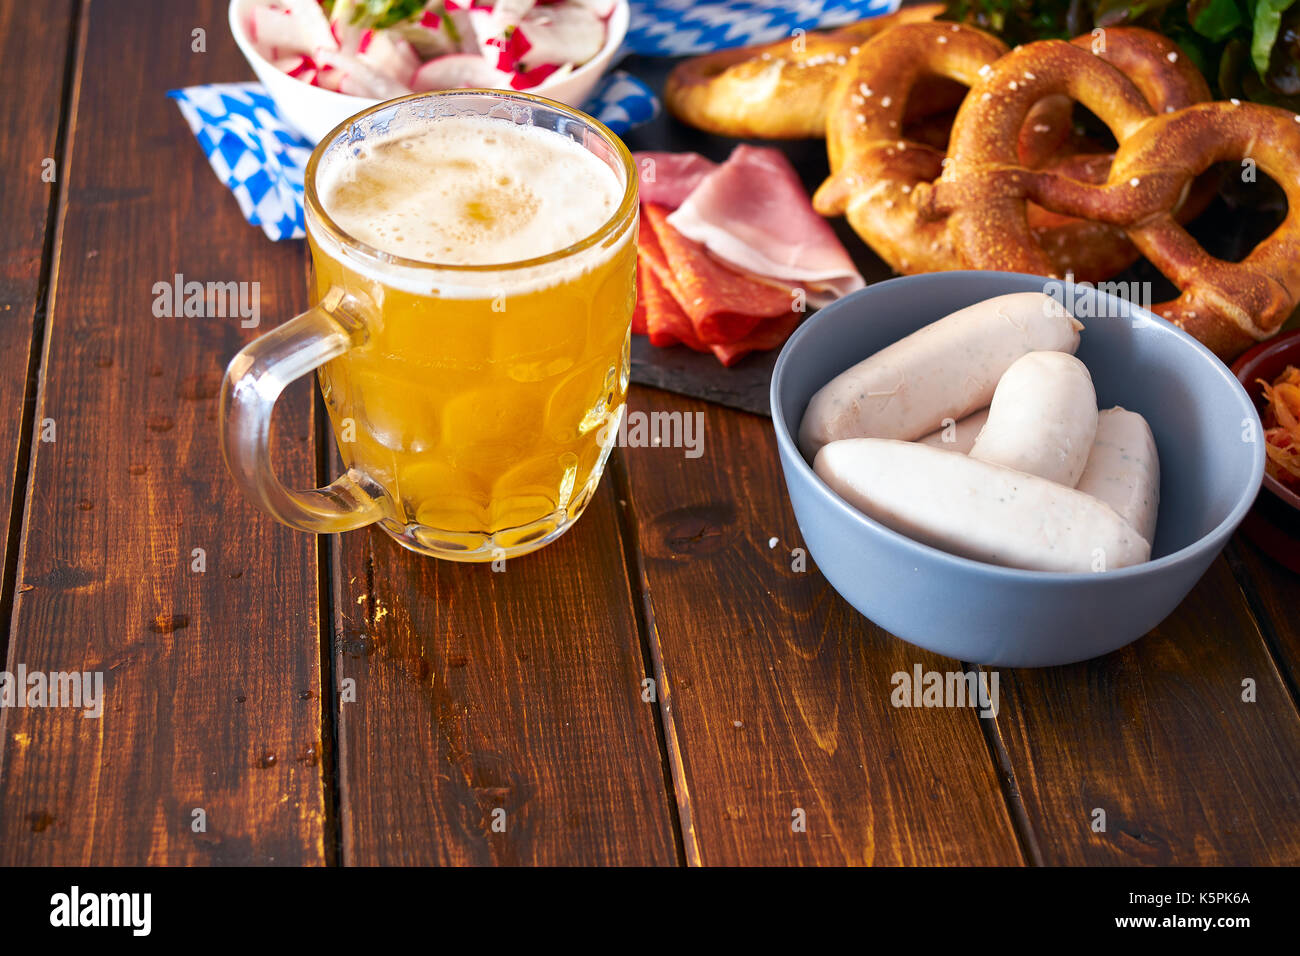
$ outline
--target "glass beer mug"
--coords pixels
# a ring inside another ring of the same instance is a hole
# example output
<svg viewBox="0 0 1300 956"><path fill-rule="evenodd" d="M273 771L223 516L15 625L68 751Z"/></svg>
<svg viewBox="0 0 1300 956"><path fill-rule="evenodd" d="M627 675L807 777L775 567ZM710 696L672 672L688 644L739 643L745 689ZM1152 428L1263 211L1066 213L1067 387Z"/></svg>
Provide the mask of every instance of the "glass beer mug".
<svg viewBox="0 0 1300 956"><path fill-rule="evenodd" d="M246 346L229 364L221 395L221 427L226 464L245 493L278 520L307 532L340 532L376 523L405 546L420 553L469 562L526 554L556 539L579 517L599 481L626 398L636 262L637 182L632 155L607 128L576 110L533 95L492 91L447 91L406 96L366 110L333 131L313 152L305 173L305 218L311 261L311 309ZM274 402L288 383L315 370L347 472L325 488L287 489L275 476L267 445Z"/></svg>

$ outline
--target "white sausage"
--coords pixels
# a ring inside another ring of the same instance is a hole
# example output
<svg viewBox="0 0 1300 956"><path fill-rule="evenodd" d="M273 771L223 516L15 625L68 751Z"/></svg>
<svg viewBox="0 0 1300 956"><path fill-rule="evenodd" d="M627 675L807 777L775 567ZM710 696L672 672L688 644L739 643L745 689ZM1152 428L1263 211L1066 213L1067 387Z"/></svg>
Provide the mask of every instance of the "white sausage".
<svg viewBox="0 0 1300 956"><path fill-rule="evenodd" d="M1150 427L1141 415L1116 406L1100 413L1094 444L1084 472L1077 486L1078 490L1094 496L1110 505L1149 543L1154 542L1159 500L1160 470L1157 449Z"/></svg>
<svg viewBox="0 0 1300 956"><path fill-rule="evenodd" d="M1095 389L1086 366L1075 356L1061 352L1034 351L1015 361L1000 379L990 405L988 420L969 453L971 457L1038 476L1074 488L1086 466L1096 434L1098 418Z"/></svg>
<svg viewBox="0 0 1300 956"><path fill-rule="evenodd" d="M1021 473L956 453L913 442L878 439L850 439L825 445L815 458L814 469L841 497L875 520L918 541L955 554L998 565L1035 570L1080 572L1097 571L1142 563L1149 558L1149 544L1110 507L1092 496L1039 477Z"/></svg>
<svg viewBox="0 0 1300 956"><path fill-rule="evenodd" d="M853 437L873 437L915 440L936 428L946 418L958 420L989 404L1000 377L1016 359L1033 350L1076 351L1082 327L1058 301L1040 292L1010 294L989 299L939 319L885 348L832 379L813 396L801 422L798 444L808 459L826 442Z"/></svg>
<svg viewBox="0 0 1300 956"><path fill-rule="evenodd" d="M921 443L965 454L971 450L990 413L987 408L973 413L951 425L946 425L917 440Z"/></svg>

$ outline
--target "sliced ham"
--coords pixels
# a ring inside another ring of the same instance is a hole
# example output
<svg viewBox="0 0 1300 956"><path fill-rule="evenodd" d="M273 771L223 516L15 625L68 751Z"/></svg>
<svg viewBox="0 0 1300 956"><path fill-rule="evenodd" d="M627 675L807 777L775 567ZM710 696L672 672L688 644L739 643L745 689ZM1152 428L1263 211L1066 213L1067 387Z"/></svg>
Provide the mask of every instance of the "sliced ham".
<svg viewBox="0 0 1300 956"><path fill-rule="evenodd" d="M707 174L668 218L668 223L684 236L707 247L714 255L746 272L801 285L815 291L825 290L836 298L862 287L865 283L828 223L814 211L797 174L782 152L774 149L739 145L727 160Z"/></svg>
<svg viewBox="0 0 1300 956"><path fill-rule="evenodd" d="M633 153L638 172L639 201L657 205L669 210L676 210L698 185L718 165L698 153L688 152L679 153L646 151Z"/></svg>

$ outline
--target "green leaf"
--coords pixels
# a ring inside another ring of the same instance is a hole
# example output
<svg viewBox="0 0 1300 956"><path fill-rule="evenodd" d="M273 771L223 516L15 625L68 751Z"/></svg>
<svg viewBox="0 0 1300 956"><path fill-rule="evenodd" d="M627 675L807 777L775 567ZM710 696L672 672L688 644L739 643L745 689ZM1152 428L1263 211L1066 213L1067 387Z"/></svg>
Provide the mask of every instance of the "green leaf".
<svg viewBox="0 0 1300 956"><path fill-rule="evenodd" d="M1236 0L1204 0L1189 5L1192 26L1199 34L1215 41L1223 40L1245 22Z"/></svg>
<svg viewBox="0 0 1300 956"><path fill-rule="evenodd" d="M1258 74L1263 78L1267 72L1273 47L1277 39L1283 14L1297 0L1257 0L1255 10L1253 26L1254 32L1251 48L1251 58Z"/></svg>

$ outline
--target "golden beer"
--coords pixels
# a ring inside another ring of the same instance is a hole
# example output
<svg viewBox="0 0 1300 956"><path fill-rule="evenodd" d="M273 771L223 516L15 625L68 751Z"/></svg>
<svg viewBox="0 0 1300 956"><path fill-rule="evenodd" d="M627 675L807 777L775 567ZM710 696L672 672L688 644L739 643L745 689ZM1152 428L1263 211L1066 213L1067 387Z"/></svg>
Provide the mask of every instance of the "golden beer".
<svg viewBox="0 0 1300 956"><path fill-rule="evenodd" d="M635 298L635 176L617 145L520 121L520 115L460 114L423 117L321 159L321 170L309 169L308 236L311 255L313 305L342 288L360 304L358 343L320 368L319 379L341 456L352 474L384 499L382 525L409 548L449 558L484 561L528 552L558 536L579 516L595 488L610 449L608 427L624 406L629 372L629 325Z"/></svg>

